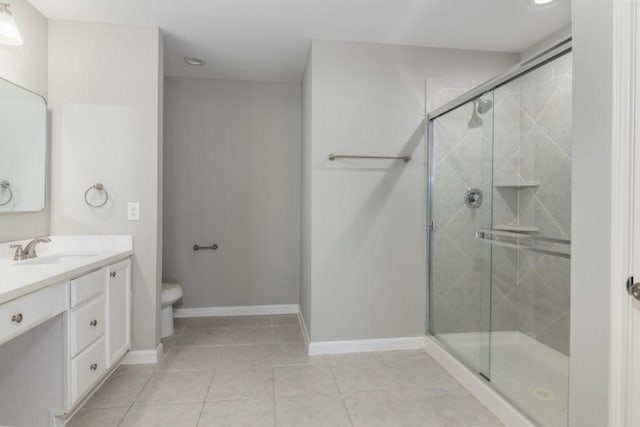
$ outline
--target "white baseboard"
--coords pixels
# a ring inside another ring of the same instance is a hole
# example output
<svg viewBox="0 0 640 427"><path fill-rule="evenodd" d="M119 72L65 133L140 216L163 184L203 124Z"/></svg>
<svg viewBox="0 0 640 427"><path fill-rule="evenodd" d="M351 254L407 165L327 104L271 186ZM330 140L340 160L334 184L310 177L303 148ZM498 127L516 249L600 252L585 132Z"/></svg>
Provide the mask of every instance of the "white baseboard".
<svg viewBox="0 0 640 427"><path fill-rule="evenodd" d="M262 305L240 306L203 307L191 308L179 308L174 311L174 318L202 317L223 316L254 315L290 314L297 314L299 311L299 304L284 304L282 305Z"/></svg>
<svg viewBox="0 0 640 427"><path fill-rule="evenodd" d="M310 340L309 334L306 326L306 322L304 318L304 316L301 310L298 313L298 319L299 323L303 336L303 337L307 351L309 350Z"/></svg>
<svg viewBox="0 0 640 427"><path fill-rule="evenodd" d="M429 336L424 336L424 345L425 351L447 370L454 378L484 405L505 425L511 427L535 427L535 424L508 402L488 385L485 380L475 373L470 370L463 364L447 352L439 343Z"/></svg>
<svg viewBox="0 0 640 427"><path fill-rule="evenodd" d="M155 350L145 350L129 351L124 357L121 364L146 364L157 363L161 358L163 354L163 345L164 344L160 343Z"/></svg>
<svg viewBox="0 0 640 427"><path fill-rule="evenodd" d="M309 355L335 354L380 351L405 350L422 349L424 344L424 337L400 337L398 338L370 339L361 340L339 341L330 341L310 342L308 346L308 351Z"/></svg>

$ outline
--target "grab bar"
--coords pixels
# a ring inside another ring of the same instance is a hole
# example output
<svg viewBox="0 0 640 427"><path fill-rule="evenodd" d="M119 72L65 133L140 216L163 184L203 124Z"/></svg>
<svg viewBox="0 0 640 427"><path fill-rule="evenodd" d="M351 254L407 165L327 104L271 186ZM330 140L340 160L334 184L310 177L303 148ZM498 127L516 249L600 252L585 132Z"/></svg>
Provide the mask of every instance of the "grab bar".
<svg viewBox="0 0 640 427"><path fill-rule="evenodd" d="M346 155L328 154L328 160L332 161L343 158L358 159L381 159L398 160L402 160L406 163L410 161L413 158L409 155L405 156L373 156L351 155Z"/></svg>
<svg viewBox="0 0 640 427"><path fill-rule="evenodd" d="M555 256L570 259L571 257L570 253L563 252L555 250L520 244L520 240L536 241L553 244L567 245L571 244L570 240L529 235L517 233L488 229L477 229L475 233L475 239L484 240L493 245L542 254L551 256ZM514 238L515 242L500 240L490 237L491 236Z"/></svg>
<svg viewBox="0 0 640 427"><path fill-rule="evenodd" d="M216 250L218 249L218 245L214 243L208 246L202 246L195 244L192 247L194 251L205 250Z"/></svg>

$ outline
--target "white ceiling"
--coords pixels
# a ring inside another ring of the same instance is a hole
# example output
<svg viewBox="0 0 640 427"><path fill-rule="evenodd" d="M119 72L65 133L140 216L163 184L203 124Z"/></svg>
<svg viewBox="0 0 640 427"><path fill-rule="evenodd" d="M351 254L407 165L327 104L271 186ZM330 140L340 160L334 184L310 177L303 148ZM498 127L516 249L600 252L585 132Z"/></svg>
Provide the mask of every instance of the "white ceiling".
<svg viewBox="0 0 640 427"><path fill-rule="evenodd" d="M48 18L161 27L165 35L165 75L175 76L265 81L300 81L311 39L361 41L379 43L514 52L519 52L570 23L570 0L560 0L544 7L531 7L527 0L28 0ZM208 62L204 67L187 66L181 59L185 56L197 56Z"/></svg>

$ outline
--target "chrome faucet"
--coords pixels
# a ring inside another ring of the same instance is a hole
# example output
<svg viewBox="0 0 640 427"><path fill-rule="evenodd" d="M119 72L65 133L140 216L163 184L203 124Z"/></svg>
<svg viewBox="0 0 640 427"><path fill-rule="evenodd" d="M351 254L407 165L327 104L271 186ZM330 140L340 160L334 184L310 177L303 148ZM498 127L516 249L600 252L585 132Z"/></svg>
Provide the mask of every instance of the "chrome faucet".
<svg viewBox="0 0 640 427"><path fill-rule="evenodd" d="M40 243L46 243L51 242L51 239L47 237L42 237L31 240L23 249L23 244L17 244L9 246L16 249L14 257L14 261L29 259L37 257L36 246Z"/></svg>

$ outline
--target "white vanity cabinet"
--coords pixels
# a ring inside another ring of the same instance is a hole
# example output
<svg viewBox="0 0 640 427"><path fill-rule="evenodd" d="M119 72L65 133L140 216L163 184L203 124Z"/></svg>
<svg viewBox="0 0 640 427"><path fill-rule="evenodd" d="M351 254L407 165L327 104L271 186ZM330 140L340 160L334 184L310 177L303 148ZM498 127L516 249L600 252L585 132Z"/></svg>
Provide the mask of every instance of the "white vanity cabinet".
<svg viewBox="0 0 640 427"><path fill-rule="evenodd" d="M69 297L70 307L67 317L68 345L68 397L67 410L73 408L104 376L124 355L130 347L131 297L130 260L127 259L73 279L69 283Z"/></svg>
<svg viewBox="0 0 640 427"><path fill-rule="evenodd" d="M133 254L133 242L131 236L51 236L47 247L36 257L18 261L2 258L1 254L10 252L12 244L26 244L25 241L0 243L0 426L62 427L68 424L73 415L116 368L130 348L132 299L131 290L131 258Z"/></svg>
<svg viewBox="0 0 640 427"><path fill-rule="evenodd" d="M113 367L125 354L131 346L131 303L132 299L131 294L131 264L129 260L121 262L107 268L107 278L105 308L107 320L106 327L106 354L108 366Z"/></svg>
<svg viewBox="0 0 640 427"><path fill-rule="evenodd" d="M66 291L66 284L60 284L36 291L7 302L0 305L0 344L6 342L45 321L64 311L67 306L65 301Z"/></svg>

